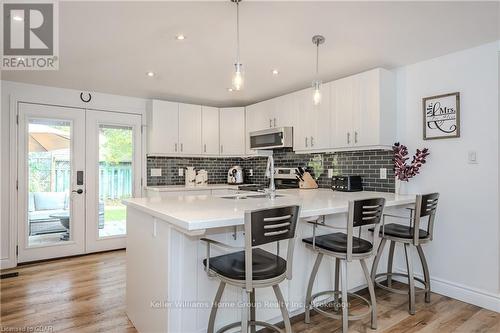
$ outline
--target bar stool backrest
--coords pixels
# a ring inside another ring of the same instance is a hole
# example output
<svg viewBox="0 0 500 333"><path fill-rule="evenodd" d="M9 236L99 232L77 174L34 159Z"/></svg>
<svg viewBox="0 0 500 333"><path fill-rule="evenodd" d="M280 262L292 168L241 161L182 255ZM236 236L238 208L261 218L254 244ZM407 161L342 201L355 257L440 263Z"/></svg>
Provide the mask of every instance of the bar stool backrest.
<svg viewBox="0 0 500 333"><path fill-rule="evenodd" d="M296 205L286 206L276 207L245 212L245 258L246 290L252 290L252 249L254 247L283 240L288 240L287 253L286 259L287 263L286 275L289 280L292 276L292 268L295 232L300 210L300 206ZM277 255L279 255L279 242L277 245Z"/></svg>
<svg viewBox="0 0 500 333"><path fill-rule="evenodd" d="M428 237L431 241L433 237L433 233L434 221L436 212L439 198L439 193L428 193L430 194L418 195L416 196L416 200L414 222L414 232L413 236L415 245L419 245L419 232L421 220L422 217L428 217L428 224L427 229Z"/></svg>
<svg viewBox="0 0 500 333"><path fill-rule="evenodd" d="M385 198L373 198L369 199L359 200L349 202L348 214L347 237L347 261L352 261L353 233L353 227L360 227L359 234L361 236L361 227L375 225L375 233L373 233L374 237L372 244L374 244L376 235L378 235L384 207L385 205Z"/></svg>

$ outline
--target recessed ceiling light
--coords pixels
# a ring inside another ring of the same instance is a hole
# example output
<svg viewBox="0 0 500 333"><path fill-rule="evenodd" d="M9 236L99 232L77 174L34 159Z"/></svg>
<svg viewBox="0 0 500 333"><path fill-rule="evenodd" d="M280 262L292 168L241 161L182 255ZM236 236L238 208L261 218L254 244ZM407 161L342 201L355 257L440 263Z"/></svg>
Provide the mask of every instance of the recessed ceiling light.
<svg viewBox="0 0 500 333"><path fill-rule="evenodd" d="M154 77L155 75L155 73L151 71L150 71L145 74L149 77Z"/></svg>
<svg viewBox="0 0 500 333"><path fill-rule="evenodd" d="M15 15L17 16L13 16L13 20L16 21L23 21L23 17L19 16Z"/></svg>
<svg viewBox="0 0 500 333"><path fill-rule="evenodd" d="M185 35L181 34L180 34L176 36L176 39L179 40L185 40L186 39Z"/></svg>
<svg viewBox="0 0 500 333"><path fill-rule="evenodd" d="M228 93L229 92L233 92L233 88L227 88Z"/></svg>
<svg viewBox="0 0 500 333"><path fill-rule="evenodd" d="M276 75L280 74L279 73L278 69L273 69L272 72L272 74L276 76Z"/></svg>

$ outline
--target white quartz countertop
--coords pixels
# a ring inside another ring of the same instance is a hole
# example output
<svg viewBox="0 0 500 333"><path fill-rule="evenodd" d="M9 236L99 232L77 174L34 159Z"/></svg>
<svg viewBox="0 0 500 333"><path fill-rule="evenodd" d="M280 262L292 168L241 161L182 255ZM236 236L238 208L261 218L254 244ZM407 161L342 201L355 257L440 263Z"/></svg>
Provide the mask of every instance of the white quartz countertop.
<svg viewBox="0 0 500 333"><path fill-rule="evenodd" d="M283 195L272 200L265 198L227 199L222 196L200 195L182 195L165 198L134 198L123 200L124 204L130 207L146 213L186 231L194 231L239 225L244 225L244 211L283 205L301 204L301 219L321 215L327 215L347 212L349 201L376 197L385 197L387 207L411 204L415 202L415 195L396 195L392 193L372 192L367 191L346 193L347 192L335 192L329 189L318 189L308 190L290 189L288 190L278 190L276 194ZM241 196L250 196L253 194L242 194Z"/></svg>
<svg viewBox="0 0 500 333"><path fill-rule="evenodd" d="M205 186L196 186L174 185L152 186L146 186L144 189L159 192L166 192L189 191L212 190L223 189L227 189L238 190L238 185L222 184L209 184Z"/></svg>

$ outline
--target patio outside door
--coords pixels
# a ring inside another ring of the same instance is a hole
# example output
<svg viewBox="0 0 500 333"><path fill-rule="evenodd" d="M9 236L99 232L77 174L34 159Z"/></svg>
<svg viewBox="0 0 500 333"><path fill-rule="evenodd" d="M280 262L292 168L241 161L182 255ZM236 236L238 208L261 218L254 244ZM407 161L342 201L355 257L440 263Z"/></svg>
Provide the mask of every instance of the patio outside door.
<svg viewBox="0 0 500 333"><path fill-rule="evenodd" d="M86 144L87 197L86 212L87 219L86 228L86 252L92 252L122 248L126 247L126 207L121 203L122 199L141 195L141 116L131 114L88 110L86 114L86 131L87 135Z"/></svg>
<svg viewBox="0 0 500 333"><path fill-rule="evenodd" d="M85 160L85 110L24 103L19 103L18 176L18 262L22 262L80 254L85 252L85 186L84 182Z"/></svg>
<svg viewBox="0 0 500 333"><path fill-rule="evenodd" d="M141 115L23 103L19 103L18 166L19 173L18 196L18 262L23 262L53 258L121 248L126 246L126 211L121 199L141 195Z"/></svg>

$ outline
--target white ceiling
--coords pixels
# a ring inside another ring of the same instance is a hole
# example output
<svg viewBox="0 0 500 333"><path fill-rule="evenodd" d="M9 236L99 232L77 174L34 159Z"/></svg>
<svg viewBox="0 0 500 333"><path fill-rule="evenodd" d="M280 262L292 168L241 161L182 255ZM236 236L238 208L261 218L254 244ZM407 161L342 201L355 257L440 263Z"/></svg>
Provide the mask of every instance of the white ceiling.
<svg viewBox="0 0 500 333"><path fill-rule="evenodd" d="M60 2L60 71L16 72L2 72L2 78L7 80L149 98L158 98L218 106L245 105L306 87L312 82L315 65L315 48L311 41L313 34L323 34L327 41L320 49L320 72L324 82L376 67L394 68L498 39L498 2L262 2L242 1L240 8L241 34L241 61L244 65L246 78L244 91L228 93L235 56L235 6L228 1L220 2ZM181 42L173 38L181 32L188 38ZM272 68L279 68L280 74L276 78L271 75ZM153 78L148 78L145 73L151 70L158 74Z"/></svg>

